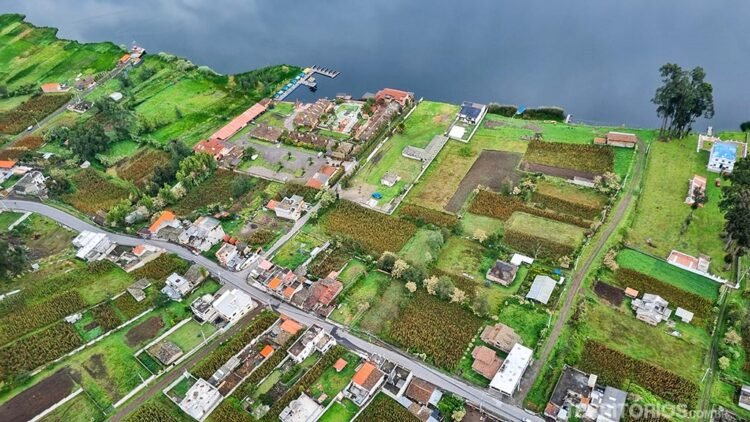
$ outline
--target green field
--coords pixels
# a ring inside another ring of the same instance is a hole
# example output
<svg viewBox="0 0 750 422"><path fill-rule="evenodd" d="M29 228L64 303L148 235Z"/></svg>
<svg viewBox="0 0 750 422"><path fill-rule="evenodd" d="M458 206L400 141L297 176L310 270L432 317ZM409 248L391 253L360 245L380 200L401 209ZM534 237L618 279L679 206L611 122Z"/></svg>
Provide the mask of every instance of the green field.
<svg viewBox="0 0 750 422"><path fill-rule="evenodd" d="M255 123L262 124L282 128L284 127L284 120L292 114L294 110L294 102L281 102L275 104L274 108L269 110L255 120Z"/></svg>
<svg viewBox="0 0 750 422"><path fill-rule="evenodd" d="M352 259L348 263L343 270L339 275L338 279L345 285L354 282L367 273L367 265L363 262L357 259Z"/></svg>
<svg viewBox="0 0 750 422"><path fill-rule="evenodd" d="M5 211L0 213L0 231L7 231L11 224L18 220L18 219L24 214L10 211Z"/></svg>
<svg viewBox="0 0 750 422"><path fill-rule="evenodd" d="M313 226L306 225L293 237L280 248L273 257L273 262L280 266L293 269L304 263L310 256L312 250L323 245L327 239Z"/></svg>
<svg viewBox="0 0 750 422"><path fill-rule="evenodd" d="M341 372L337 372L332 366L326 369L317 381L314 382L308 389L310 397L317 400L324 394L328 397L322 401L321 405L325 406L333 400L339 392L345 388L355 373L356 368L360 360L359 356L350 352L348 352L341 358L348 362L346 366Z"/></svg>
<svg viewBox="0 0 750 422"><path fill-rule="evenodd" d="M399 253L402 259L415 265L424 266L434 262L437 258L443 243L443 236L439 231L426 228L420 228L415 234L404 246Z"/></svg>
<svg viewBox="0 0 750 422"><path fill-rule="evenodd" d="M442 103L424 101L417 105L414 111L405 122L405 131L390 138L370 161L363 165L351 182L351 186L355 189L359 186L367 186L367 188L382 194L383 198L379 200L379 204L385 204L393 199L407 186L415 180L422 168L421 162L401 156L404 148L408 146L423 148L428 145L434 136L445 132L459 108L454 105ZM386 172L398 174L402 179L392 187L381 185L380 180Z"/></svg>
<svg viewBox="0 0 750 422"><path fill-rule="evenodd" d="M500 306L500 310L498 314L498 320L512 328L521 336L523 344L533 349L538 345L540 339L541 331L546 328L550 321L550 315L539 307L529 303L524 304L520 304L518 300L510 299L505 303Z"/></svg>
<svg viewBox="0 0 750 422"><path fill-rule="evenodd" d="M709 279L674 266L666 262L631 249L624 249L617 255L617 262L624 268L629 268L650 276L684 290L709 299L713 302L717 301L719 296L719 284Z"/></svg>
<svg viewBox="0 0 750 422"><path fill-rule="evenodd" d="M463 214L461 221L461 227L462 231L465 235L472 236L478 230L482 230L488 235L490 235L503 232L504 224L502 220L470 213L469 211Z"/></svg>
<svg viewBox="0 0 750 422"><path fill-rule="evenodd" d="M715 187L713 180L718 176L706 170L709 155L706 151L696 152L696 137L692 136L685 139L666 142L654 142L651 147L641 195L638 201L634 223L627 236L628 243L647 252L666 258L673 249L695 256L705 254L712 258L711 272L726 278L730 273L723 268L724 242L719 235L723 232L724 222L723 215L718 206L720 198L720 188ZM708 202L705 206L694 211L684 202L688 192L689 179L696 174L706 177L708 182L707 190ZM693 217L686 230L682 228L691 212Z"/></svg>
<svg viewBox="0 0 750 422"><path fill-rule="evenodd" d="M357 328L366 332L377 334L388 333L393 320L397 319L401 308L408 301L407 292L402 281L391 279L389 284L383 289L381 284L379 294L369 302L369 307L355 324Z"/></svg>
<svg viewBox="0 0 750 422"><path fill-rule="evenodd" d="M218 329L212 324L204 324L202 325L192 318L190 321L169 335L165 339L174 343L181 348L183 352L186 353L203 343L204 339L209 337Z"/></svg>
<svg viewBox="0 0 750 422"><path fill-rule="evenodd" d="M486 249L479 243L462 237L452 236L446 242L440 254L436 264L437 268L457 276L466 276L471 277L479 281L483 281L487 270L494 263L493 259L486 257Z"/></svg>
<svg viewBox="0 0 750 422"><path fill-rule="evenodd" d="M56 37L57 29L36 27L24 21L22 15L12 14L0 15L0 84L13 89L26 84L38 85L51 82L67 82L72 83L77 74L91 75L113 69L123 51L112 43L83 44L73 41L61 40Z"/></svg>
<svg viewBox="0 0 750 422"><path fill-rule="evenodd" d="M521 232L536 237L548 239L554 242L575 247L576 247L582 242L584 235L584 229L574 226L556 221L520 212L514 212L510 219L506 223L506 230L512 230Z"/></svg>
<svg viewBox="0 0 750 422"><path fill-rule="evenodd" d="M366 277L360 279L353 285L341 294L337 299L340 304L330 316L331 319L340 323L347 325L351 325L357 321L359 317L377 301L377 297L383 288L390 285L390 277L380 272L373 271L368 273Z"/></svg>

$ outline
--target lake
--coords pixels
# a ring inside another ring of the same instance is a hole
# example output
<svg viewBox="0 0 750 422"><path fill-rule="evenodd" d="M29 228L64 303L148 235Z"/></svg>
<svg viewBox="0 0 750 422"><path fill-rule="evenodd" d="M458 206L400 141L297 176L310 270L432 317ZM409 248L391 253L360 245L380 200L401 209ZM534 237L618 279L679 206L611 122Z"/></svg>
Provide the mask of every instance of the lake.
<svg viewBox="0 0 750 422"><path fill-rule="evenodd" d="M719 128L736 130L741 121L750 120L748 70L750 66L750 37L747 30L750 2L739 0L712 2L696 0L559 1L439 0L424 1L394 0L364 1L342 0L297 1L287 0L4 0L0 11L24 13L32 23L60 28L59 36L84 41L111 41L129 46L134 41L151 52L165 51L186 57L198 65L207 65L222 73L236 73L271 64L321 65L342 72L336 80L319 79L320 87L316 95L331 96L344 91L357 97L385 86L413 91L419 97L456 103L465 100L534 106L560 105L578 121L646 127L658 124L651 98L659 82L658 68L668 60L686 67L703 66L714 89L716 116L709 124ZM300 91L298 97L312 99L312 93ZM704 131L707 123L698 122L694 129Z"/></svg>

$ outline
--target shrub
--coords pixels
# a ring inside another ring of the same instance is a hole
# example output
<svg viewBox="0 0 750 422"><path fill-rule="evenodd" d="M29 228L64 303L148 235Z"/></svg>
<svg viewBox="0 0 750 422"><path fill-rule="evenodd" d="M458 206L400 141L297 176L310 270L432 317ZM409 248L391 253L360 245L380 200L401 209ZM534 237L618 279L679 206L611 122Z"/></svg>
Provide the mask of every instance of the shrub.
<svg viewBox="0 0 750 422"><path fill-rule="evenodd" d="M523 112L522 116L524 119L537 120L544 120L565 121L565 114L563 109L558 107L539 107L537 108L528 108Z"/></svg>
<svg viewBox="0 0 750 422"><path fill-rule="evenodd" d="M502 116L507 117L513 117L517 112L518 108L514 105L505 105L494 103L489 103L487 111L488 113Z"/></svg>
<svg viewBox="0 0 750 422"><path fill-rule="evenodd" d="M586 341L584 352L579 365L583 371L598 374L603 383L620 387L624 386L627 381L632 381L661 397L674 403L686 403L690 406L694 405L698 396L698 388L693 382L656 366L633 358L618 351L611 349L600 343L593 341Z"/></svg>

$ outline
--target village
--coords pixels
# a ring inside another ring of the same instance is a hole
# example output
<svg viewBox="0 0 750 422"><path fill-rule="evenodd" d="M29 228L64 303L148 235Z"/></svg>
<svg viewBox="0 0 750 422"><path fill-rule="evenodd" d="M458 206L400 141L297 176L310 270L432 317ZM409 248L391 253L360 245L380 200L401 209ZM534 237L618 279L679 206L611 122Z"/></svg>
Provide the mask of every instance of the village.
<svg viewBox="0 0 750 422"><path fill-rule="evenodd" d="M747 134L706 128L678 139L660 140L659 130L577 124L562 108L429 101L404 88L379 87L360 96L346 94L304 102L288 98L339 72L323 67L274 66L236 76L233 82L167 53L152 54L136 44L126 49L112 45L96 47L102 65L24 76L33 89L16 108L0 108L0 230L9 250L23 250L23 261L0 289L0 420L280 420L289 422L370 420L473 421L625 421L631 408L655 406L714 412L717 422L750 419L750 389L745 258L729 252L721 197L747 163ZM13 45L16 31L38 29L15 15L4 15L0 38ZM691 420L678 411L667 420Z"/></svg>

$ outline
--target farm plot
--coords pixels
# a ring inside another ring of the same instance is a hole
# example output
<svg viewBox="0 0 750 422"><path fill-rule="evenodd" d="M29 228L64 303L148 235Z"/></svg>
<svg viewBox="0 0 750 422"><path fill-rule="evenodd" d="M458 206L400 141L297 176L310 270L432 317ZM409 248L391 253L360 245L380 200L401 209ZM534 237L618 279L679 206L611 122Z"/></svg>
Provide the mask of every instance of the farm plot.
<svg viewBox="0 0 750 422"><path fill-rule="evenodd" d="M118 177L131 182L140 188L146 186L153 176L156 168L166 163L169 159L169 154L163 151L159 150L145 148L140 150L134 155L116 165L114 169Z"/></svg>
<svg viewBox="0 0 750 422"><path fill-rule="evenodd" d="M32 419L67 396L75 390L75 385L72 377L68 370L63 369L58 371L46 379L29 389L16 396L0 406L0 420L7 421L19 421Z"/></svg>
<svg viewBox="0 0 750 422"><path fill-rule="evenodd" d="M473 190L480 185L485 187L493 191L498 192L505 186L509 189L517 184L520 179L521 175L516 169L522 157L521 154L501 151L492 151L486 150L481 153L462 180L455 193L445 207L445 210L453 213L457 212L461 209Z"/></svg>
<svg viewBox="0 0 750 422"><path fill-rule="evenodd" d="M449 303L418 289L413 298L402 310L399 318L392 322L387 337L399 346L413 353L424 353L429 361L437 366L450 370L454 370L460 362L464 351L482 325L481 319L475 316L470 312L458 305Z"/></svg>
<svg viewBox="0 0 750 422"><path fill-rule="evenodd" d="M388 396L381 392L377 394L373 400L369 404L357 417L357 421L368 422L416 422L420 420L399 403Z"/></svg>
<svg viewBox="0 0 750 422"><path fill-rule="evenodd" d="M17 226L13 229L12 236L18 238L27 249L27 255L30 260L39 260L62 252L71 247L71 241L75 237L75 233L63 227L56 222L52 220L37 214L32 214ZM15 213L4 213L0 215L13 214ZM20 217L19 213L16 217Z"/></svg>
<svg viewBox="0 0 750 422"><path fill-rule="evenodd" d="M73 96L69 94L46 94L32 97L14 109L9 111L0 113L0 133L14 135L20 133L28 127L34 125L40 120L66 104Z"/></svg>
<svg viewBox="0 0 750 422"><path fill-rule="evenodd" d="M524 163L527 170L538 171L555 176L571 178L575 175L591 179L596 175L612 171L614 167L614 151L612 147L593 145L572 144L538 141L531 141L524 157Z"/></svg>
<svg viewBox="0 0 750 422"><path fill-rule="evenodd" d="M86 169L75 174L71 179L76 190L73 193L64 195L62 199L70 204L75 208L90 215L93 215L100 211L106 211L110 209L122 199L127 199L131 193L129 189L109 179L97 171L92 169Z"/></svg>
<svg viewBox="0 0 750 422"><path fill-rule="evenodd" d="M416 232L416 225L396 217L387 215L361 207L349 201L338 201L335 207L322 218L322 227L330 233L343 235L360 244L365 251L379 255L385 251L399 251Z"/></svg>
<svg viewBox="0 0 750 422"><path fill-rule="evenodd" d="M451 236L446 242L438 259L436 265L437 268L443 271L457 276L466 277L480 281L483 281L487 270L495 261L486 256L487 251L481 244L461 237Z"/></svg>
<svg viewBox="0 0 750 422"><path fill-rule="evenodd" d="M516 196L498 194L485 190L480 190L473 200L468 209L470 213L502 220L507 220L516 212L521 212L558 221L564 223L575 225L582 228L590 228L591 222L574 215L559 213L549 209L538 208L527 203L523 202L523 200Z"/></svg>
<svg viewBox="0 0 750 422"><path fill-rule="evenodd" d="M399 254L404 260L420 267L424 267L434 262L440 254L440 251L444 243L443 235L441 231L425 228L420 228L401 250Z"/></svg>
<svg viewBox="0 0 750 422"><path fill-rule="evenodd" d="M565 256L571 257L583 241L584 235L584 230L574 226L516 211L506 223L504 241L510 246L522 252L536 256L542 256L554 258L559 258Z"/></svg>
<svg viewBox="0 0 750 422"><path fill-rule="evenodd" d="M665 258L674 249L695 256L705 254L712 258L711 272L726 278L732 273L722 265L725 253L724 248L725 242L720 236L724 228L724 216L718 205L722 190L713 183L715 176L705 170L709 155L707 151L695 152L696 139L695 135L681 140L667 142L653 142L650 151L641 196L638 202L632 227L627 236L628 243L637 248ZM695 175L706 177L709 182L706 187L707 203L701 208L693 210L684 201L688 191L688 180Z"/></svg>
<svg viewBox="0 0 750 422"><path fill-rule="evenodd" d="M95 403L83 393L77 396L56 409L47 415L41 420L44 422L99 422L105 420L105 416L101 410L97 408Z"/></svg>
<svg viewBox="0 0 750 422"><path fill-rule="evenodd" d="M448 104L424 101L417 105L415 110L405 122L405 129L403 133L397 134L390 138L370 161L363 165L351 182L351 186L346 192L361 196L366 200L372 193L376 192L382 195L382 199L377 200L379 204L386 204L398 196L404 188L412 184L422 169L422 162L402 156L403 149L409 146L420 148L425 148L432 140L434 136L444 134L458 110L457 106ZM402 179L392 187L381 185L381 179L387 173L395 173Z"/></svg>
<svg viewBox="0 0 750 422"><path fill-rule="evenodd" d="M459 225L460 221L455 215L408 203L398 207L398 215L402 217L414 221L417 225L430 224L445 228L452 229Z"/></svg>
<svg viewBox="0 0 750 422"><path fill-rule="evenodd" d="M251 177L232 172L227 170L219 169L214 174L197 186L192 189L180 200L174 205L173 210L178 215L188 215L193 212L209 205L217 203L224 203L232 199L232 209L237 210L246 207L260 208L262 200L259 193L270 183L264 180ZM252 188L239 198L233 198L232 191L232 185L233 181L240 178L247 179L252 183ZM208 196L206 192L212 193Z"/></svg>
<svg viewBox="0 0 750 422"><path fill-rule="evenodd" d="M30 151L36 150L38 148L44 143L43 139L39 136L31 135L23 138L16 142L11 144L7 147L0 150L0 159L5 160L18 160L25 154Z"/></svg>
<svg viewBox="0 0 750 422"><path fill-rule="evenodd" d="M532 201L556 212L581 217L588 220L592 220L600 214L602 209L606 204L606 197L590 189L582 188L567 184L553 183L546 181L538 183L535 191L532 196Z"/></svg>
<svg viewBox="0 0 750 422"><path fill-rule="evenodd" d="M370 306L356 323L356 327L366 332L380 334L388 332L393 321L399 317L400 310L409 299L403 282L391 279L387 287L380 289L378 296L369 302Z"/></svg>

